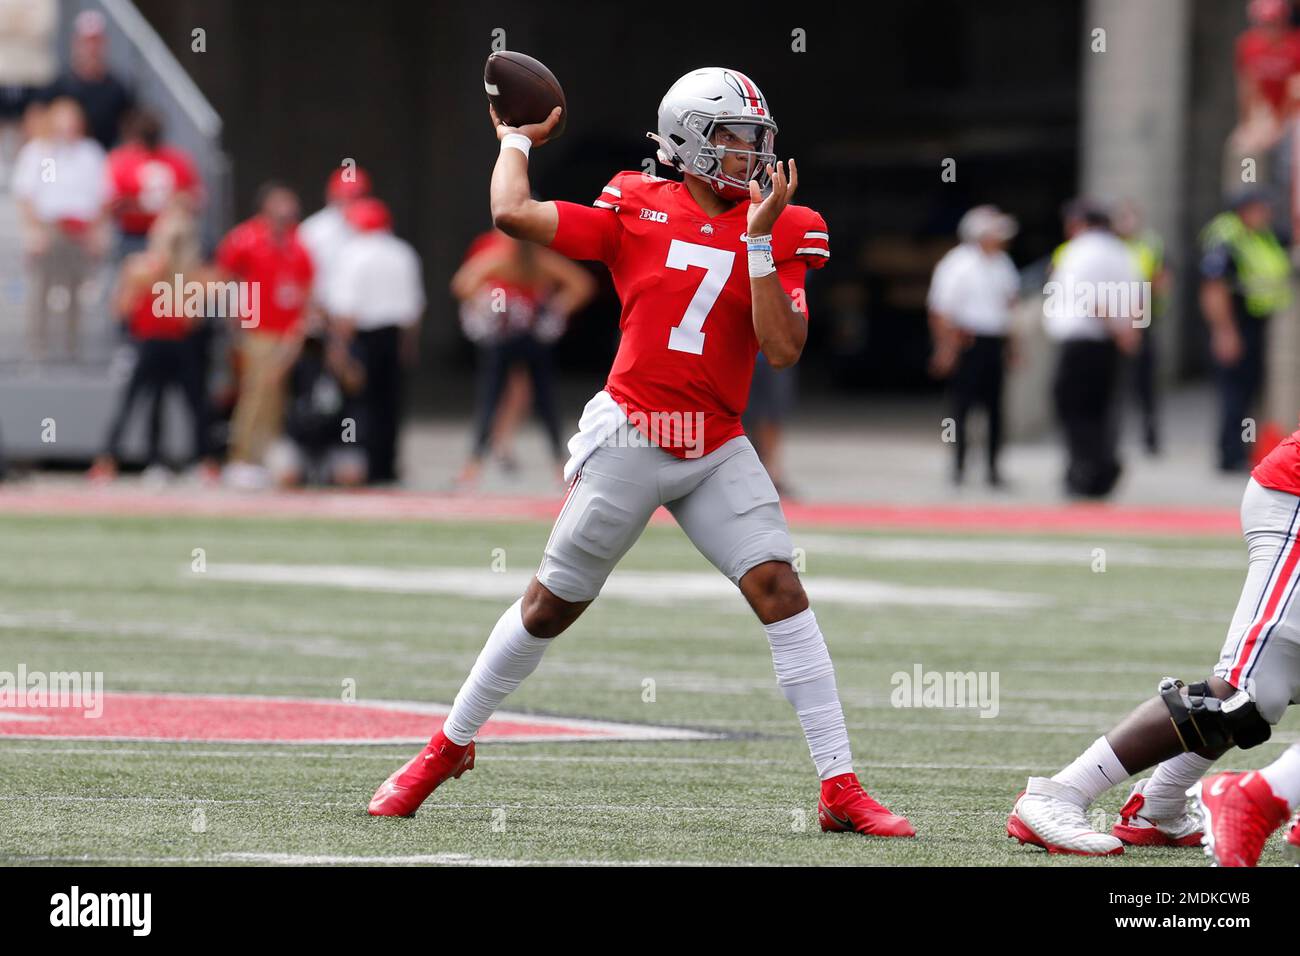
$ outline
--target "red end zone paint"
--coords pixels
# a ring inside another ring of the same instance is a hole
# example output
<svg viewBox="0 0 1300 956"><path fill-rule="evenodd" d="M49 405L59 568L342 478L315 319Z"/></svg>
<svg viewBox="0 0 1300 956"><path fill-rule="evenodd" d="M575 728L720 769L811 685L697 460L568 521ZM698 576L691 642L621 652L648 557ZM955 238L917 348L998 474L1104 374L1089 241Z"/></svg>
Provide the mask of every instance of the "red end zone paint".
<svg viewBox="0 0 1300 956"><path fill-rule="evenodd" d="M244 696L128 693L103 693L101 716L89 717L85 707L0 707L0 737L321 744L423 743L441 726L448 710L444 705L395 702L346 703L339 701ZM483 728L477 739L484 742L501 742L672 739L705 739L715 735L675 728L613 723L579 719L500 713Z"/></svg>
<svg viewBox="0 0 1300 956"><path fill-rule="evenodd" d="M562 505L563 497L469 496L412 492L351 492L311 491L249 495L219 490L155 493L123 488L86 491L25 489L0 491L0 514L141 515L145 516L311 518L351 520L456 520L553 521ZM784 502L783 509L792 526L849 530L904 529L944 532L1089 533L1099 532L1172 535L1240 535L1240 520L1237 508L1161 508L1087 504L1023 506L895 506L845 503ZM654 517L655 523L672 523L672 517L661 508Z"/></svg>

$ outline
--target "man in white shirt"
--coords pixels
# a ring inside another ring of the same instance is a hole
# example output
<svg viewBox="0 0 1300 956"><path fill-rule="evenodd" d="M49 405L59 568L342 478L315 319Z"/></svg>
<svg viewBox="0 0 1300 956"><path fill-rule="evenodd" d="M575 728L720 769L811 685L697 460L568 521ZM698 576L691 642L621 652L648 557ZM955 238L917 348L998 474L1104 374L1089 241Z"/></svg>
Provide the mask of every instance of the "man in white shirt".
<svg viewBox="0 0 1300 956"><path fill-rule="evenodd" d="M1099 498L1111 493L1122 470L1116 454L1115 398L1121 355L1133 353L1139 343L1138 325L1148 306L1148 295L1129 248L1111 231L1109 215L1099 205L1079 199L1065 207L1067 242L1060 250L1045 290L1044 319L1046 333L1059 344L1059 358L1053 389L1056 412L1065 433L1068 460L1064 486L1070 495Z"/></svg>
<svg viewBox="0 0 1300 956"><path fill-rule="evenodd" d="M12 188L20 210L24 242L30 263L27 312L33 358L44 360L47 348L48 301L51 288L67 290L66 354L70 360L77 357L81 288L92 268L106 251L105 206L107 195L106 155L100 144L85 135L85 121L80 106L70 98L58 98L50 104L45 119L49 134L29 141L16 157Z"/></svg>
<svg viewBox="0 0 1300 956"><path fill-rule="evenodd" d="M336 258L343 247L356 234L346 220L346 210L350 202L371 195L371 178L363 168L353 167L335 169L327 182L325 206L302 221L297 230L298 239L307 250L312 260L314 271L312 294L314 310L331 313L328 301L329 288L337 273Z"/></svg>
<svg viewBox="0 0 1300 956"><path fill-rule="evenodd" d="M426 304L419 257L411 246L391 233L391 216L385 204L373 197L353 200L347 207L347 221L356 234L341 248L334 262L336 274L330 285L329 309L338 319L354 329L365 372L365 385L362 397L363 419L357 432L367 452L369 480L373 483L397 482L398 429L401 414L403 365L415 364L419 322Z"/></svg>
<svg viewBox="0 0 1300 956"><path fill-rule="evenodd" d="M954 424L954 484L962 481L967 447L966 424L970 409L981 405L986 411L988 423L988 483L996 488L1002 484L998 463L1002 429L1002 394L1005 369L1012 343L1010 332L1011 309L1019 290L1018 272L1004 249L1017 230L1017 222L990 204L970 209L958 224L960 243L941 259L933 273L928 299L930 326L934 342L931 370L936 377L949 378L951 411Z"/></svg>

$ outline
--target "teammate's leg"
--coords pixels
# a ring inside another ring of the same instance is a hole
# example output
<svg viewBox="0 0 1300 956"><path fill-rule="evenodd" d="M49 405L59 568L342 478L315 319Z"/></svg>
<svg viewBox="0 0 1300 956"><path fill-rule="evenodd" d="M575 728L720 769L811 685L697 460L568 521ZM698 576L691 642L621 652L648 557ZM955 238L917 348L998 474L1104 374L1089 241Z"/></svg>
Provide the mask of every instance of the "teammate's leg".
<svg viewBox="0 0 1300 956"><path fill-rule="evenodd" d="M1217 774L1198 783L1188 791L1203 822L1206 853L1220 866L1251 867L1256 865L1268 839L1300 806L1300 745L1292 745L1275 761L1257 772ZM1287 839L1288 850L1294 858L1300 851L1300 842L1293 827Z"/></svg>
<svg viewBox="0 0 1300 956"><path fill-rule="evenodd" d="M1008 833L1020 840L1064 852L1119 853L1119 839L1096 832L1083 813L1108 788L1158 762L1162 764L1153 779L1134 791L1143 798L1135 810L1126 802L1124 817L1140 815L1157 824L1173 842L1183 842L1192 834L1185 825L1186 805L1175 788L1192 782L1233 745L1248 747L1263 741L1300 689L1300 613L1293 599L1300 579L1300 498L1263 488L1251 480L1242 499L1242 524L1249 550L1247 578L1214 675L1193 687L1164 691L1136 708L1128 717L1052 778L1032 778L1008 822ZM1224 712L1217 703L1235 697L1234 707Z"/></svg>
<svg viewBox="0 0 1300 956"><path fill-rule="evenodd" d="M806 594L791 564L793 547L775 488L748 439L741 437L696 461L682 460L667 468L667 507L701 553L737 585L765 628L781 692L794 708L822 785L819 813L823 830L850 830L884 836L912 836L915 832L909 823L868 796L853 773L850 744L829 651Z"/></svg>

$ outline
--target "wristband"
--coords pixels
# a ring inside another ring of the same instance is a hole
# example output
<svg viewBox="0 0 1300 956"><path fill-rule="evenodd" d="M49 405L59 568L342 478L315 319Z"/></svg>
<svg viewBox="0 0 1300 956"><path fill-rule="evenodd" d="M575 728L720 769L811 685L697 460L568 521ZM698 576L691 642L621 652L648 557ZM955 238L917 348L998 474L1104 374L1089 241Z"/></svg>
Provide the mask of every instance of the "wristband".
<svg viewBox="0 0 1300 956"><path fill-rule="evenodd" d="M508 148L517 149L527 158L532 144L531 140L525 135L518 133L510 133L501 139L501 149L504 150Z"/></svg>
<svg viewBox="0 0 1300 956"><path fill-rule="evenodd" d="M747 246L749 274L751 278L760 278L771 274L776 271L772 252L771 235L770 235L754 236L744 235L743 238Z"/></svg>

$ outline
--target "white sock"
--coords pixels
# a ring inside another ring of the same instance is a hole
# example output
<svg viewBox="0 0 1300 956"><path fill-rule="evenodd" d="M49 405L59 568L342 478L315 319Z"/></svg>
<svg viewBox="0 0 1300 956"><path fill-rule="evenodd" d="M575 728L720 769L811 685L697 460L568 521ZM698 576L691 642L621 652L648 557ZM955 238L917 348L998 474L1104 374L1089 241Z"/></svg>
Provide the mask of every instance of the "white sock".
<svg viewBox="0 0 1300 956"><path fill-rule="evenodd" d="M810 608L787 619L765 626L778 682L786 698L794 708L805 735L819 778L823 780L852 771L852 761L846 725L836 686L832 662L823 636Z"/></svg>
<svg viewBox="0 0 1300 956"><path fill-rule="evenodd" d="M1144 803L1141 815L1153 820L1167 820L1180 816L1186 812L1187 799L1186 790L1201 779L1213 764L1214 760L1191 752L1187 752L1165 760L1158 765L1143 791Z"/></svg>
<svg viewBox="0 0 1300 956"><path fill-rule="evenodd" d="M1080 793L1086 799L1085 808L1107 790L1130 776L1118 759L1106 738L1102 735L1088 749L1073 762L1050 779L1071 787Z"/></svg>
<svg viewBox="0 0 1300 956"><path fill-rule="evenodd" d="M510 693L536 668L551 639L533 637L524 627L521 608L522 598L508 608L496 624L465 682L460 689L442 729L446 737L458 745L467 745Z"/></svg>
<svg viewBox="0 0 1300 956"><path fill-rule="evenodd" d="M1295 810L1300 804L1300 744L1293 744L1272 763L1259 771L1268 782L1274 793L1286 802L1291 810Z"/></svg>

